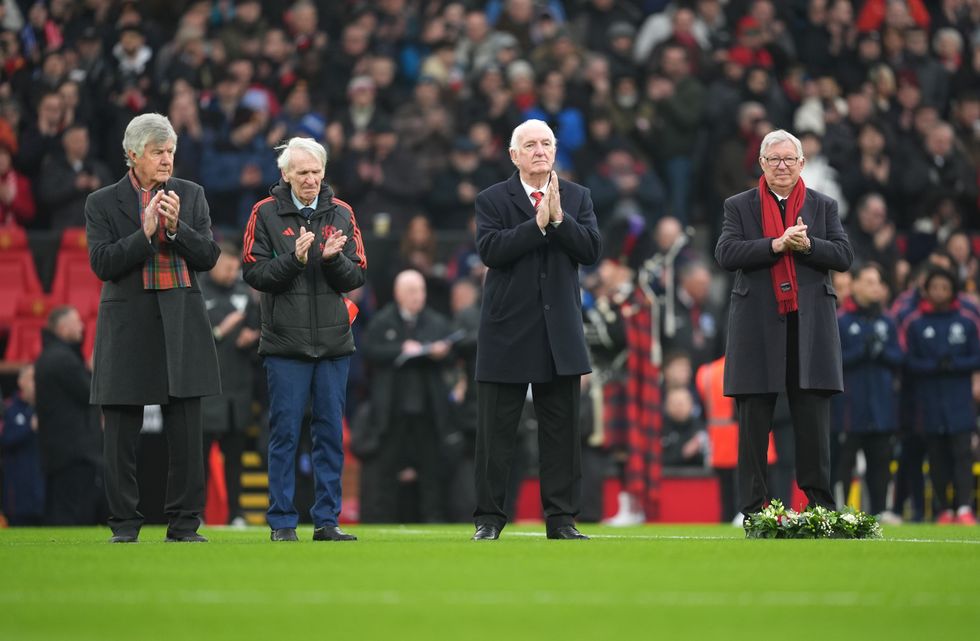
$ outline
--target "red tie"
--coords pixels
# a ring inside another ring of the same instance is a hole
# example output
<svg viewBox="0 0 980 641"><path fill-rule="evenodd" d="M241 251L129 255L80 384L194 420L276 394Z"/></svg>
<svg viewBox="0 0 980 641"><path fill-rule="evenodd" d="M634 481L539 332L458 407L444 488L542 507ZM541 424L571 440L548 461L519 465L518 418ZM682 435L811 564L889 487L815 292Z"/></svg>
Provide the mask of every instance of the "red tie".
<svg viewBox="0 0 980 641"><path fill-rule="evenodd" d="M543 198L543 192L539 191L533 191L530 195L534 202L534 208L536 211L540 203Z"/></svg>

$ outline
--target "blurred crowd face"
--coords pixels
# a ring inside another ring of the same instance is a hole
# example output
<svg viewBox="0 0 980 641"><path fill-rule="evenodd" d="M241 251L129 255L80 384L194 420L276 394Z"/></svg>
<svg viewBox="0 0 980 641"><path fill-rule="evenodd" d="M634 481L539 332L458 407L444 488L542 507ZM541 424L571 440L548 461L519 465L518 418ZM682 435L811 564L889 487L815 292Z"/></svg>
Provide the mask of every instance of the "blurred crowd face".
<svg viewBox="0 0 980 641"><path fill-rule="evenodd" d="M241 263L239 255L222 252L210 273L212 281L221 286L226 287L230 287L238 280Z"/></svg>
<svg viewBox="0 0 980 641"><path fill-rule="evenodd" d="M866 125L859 131L858 141L858 145L861 152L867 155L876 156L883 153L885 146L885 138L881 131L875 127L870 125Z"/></svg>
<svg viewBox="0 0 980 641"><path fill-rule="evenodd" d="M270 29L265 35L262 46L262 55L277 64L281 64L288 59L291 54L291 45L284 32L280 29Z"/></svg>
<svg viewBox="0 0 980 641"><path fill-rule="evenodd" d="M358 58L367 52L370 42L369 35L366 30L359 25L355 24L351 24L344 29L341 40L341 46L344 53L351 58Z"/></svg>
<svg viewBox="0 0 980 641"><path fill-rule="evenodd" d="M450 304L452 312L456 314L465 309L476 306L478 301L479 293L475 284L469 280L459 280L452 286Z"/></svg>
<svg viewBox="0 0 980 641"><path fill-rule="evenodd" d="M88 154L89 148L89 135L87 129L80 127L73 127L65 132L63 136L62 142L65 153L69 160L84 160Z"/></svg>
<svg viewBox="0 0 980 641"><path fill-rule="evenodd" d="M42 98L38 107L38 119L44 128L51 129L59 128L63 123L65 111L63 98L58 94L47 94Z"/></svg>
<svg viewBox="0 0 980 641"><path fill-rule="evenodd" d="M944 158L949 156L953 150L954 140L954 134L951 127L944 124L939 124L931 129L928 134L926 140L926 146L929 153L934 156Z"/></svg>
<svg viewBox="0 0 980 641"><path fill-rule="evenodd" d="M693 400L691 392L687 388L681 387L670 389L666 395L665 408L665 412L669 418L676 422L681 423L691 418L693 411Z"/></svg>
<svg viewBox="0 0 980 641"><path fill-rule="evenodd" d="M662 62L662 68L664 75L676 82L686 76L689 70L687 55L684 49L680 47L668 47L663 51Z"/></svg>
<svg viewBox="0 0 980 641"><path fill-rule="evenodd" d="M511 159L518 169L523 179L528 182L527 178L544 178L551 172L554 165L556 153L556 145L554 136L550 129L544 124L535 123L526 127L518 138L516 148L510 150Z"/></svg>
<svg viewBox="0 0 980 641"><path fill-rule="evenodd" d="M858 221L861 229L866 233L873 234L882 229L887 224L887 209L885 201L879 197L874 196L869 198L858 213Z"/></svg>
<svg viewBox="0 0 980 641"><path fill-rule="evenodd" d="M877 269L870 268L866 268L861 270L851 284L851 294L858 305L862 307L866 307L877 304L883 304L886 298L887 290Z"/></svg>
<svg viewBox="0 0 980 641"><path fill-rule="evenodd" d="M283 178L290 186L292 191L302 203L309 204L319 195L321 184L325 173L323 165L313 155L301 150L292 150L289 166L282 173Z"/></svg>
<svg viewBox="0 0 980 641"><path fill-rule="evenodd" d="M414 270L408 270L398 274L394 286L394 299L400 310L406 314L415 315L421 312L425 305L426 299L426 286L422 274Z"/></svg>
<svg viewBox="0 0 980 641"><path fill-rule="evenodd" d="M838 305L851 295L852 277L850 272L831 272L833 286L837 294Z"/></svg>
<svg viewBox="0 0 980 641"><path fill-rule="evenodd" d="M487 37L489 30L485 12L480 11L470 11L467 15L465 21L465 35L468 40L475 43L481 42Z"/></svg>
<svg viewBox="0 0 980 641"><path fill-rule="evenodd" d="M693 300L699 304L704 304L709 298L711 283L711 275L710 271L702 266L692 268L684 274L681 284L684 289Z"/></svg>
<svg viewBox="0 0 980 641"><path fill-rule="evenodd" d="M54 332L61 340L73 344L81 343L84 335L84 324L79 313L76 309L72 308L71 310L59 319Z"/></svg>
<svg viewBox="0 0 980 641"><path fill-rule="evenodd" d="M972 254L970 240L966 233L962 232L956 232L949 237L946 244L946 248L949 253L957 264L964 265L968 263Z"/></svg>
<svg viewBox="0 0 980 641"><path fill-rule="evenodd" d="M688 388L693 378L693 369L691 361L689 357L685 355L680 355L669 359L664 366L664 385L666 389L683 388Z"/></svg>
<svg viewBox="0 0 980 641"><path fill-rule="evenodd" d="M954 288L949 279L944 276L934 276L928 282L926 288L926 296L930 303L939 309L944 309L949 306L953 299Z"/></svg>

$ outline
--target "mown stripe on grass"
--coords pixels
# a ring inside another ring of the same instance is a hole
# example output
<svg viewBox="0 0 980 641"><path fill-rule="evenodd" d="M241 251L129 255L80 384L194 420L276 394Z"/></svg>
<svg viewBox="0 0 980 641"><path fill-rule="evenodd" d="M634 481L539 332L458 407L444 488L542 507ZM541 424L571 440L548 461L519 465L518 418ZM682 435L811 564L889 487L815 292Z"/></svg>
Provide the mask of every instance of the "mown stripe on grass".
<svg viewBox="0 0 980 641"><path fill-rule="evenodd" d="M366 590L302 590L276 593L278 602L296 605L397 606L430 606L434 604L469 606L497 605L504 606L542 605L565 606L653 606L657 607L806 606L931 608L938 607L976 607L975 595L944 592L889 593L856 591L768 591L746 592L704 591L629 591L611 593L607 591L423 591ZM188 590L176 593L147 590L110 591L102 590L42 590L29 592L0 591L0 603L8 605L88 605L105 604L136 606L169 604L188 605L269 605L270 594L265 590Z"/></svg>

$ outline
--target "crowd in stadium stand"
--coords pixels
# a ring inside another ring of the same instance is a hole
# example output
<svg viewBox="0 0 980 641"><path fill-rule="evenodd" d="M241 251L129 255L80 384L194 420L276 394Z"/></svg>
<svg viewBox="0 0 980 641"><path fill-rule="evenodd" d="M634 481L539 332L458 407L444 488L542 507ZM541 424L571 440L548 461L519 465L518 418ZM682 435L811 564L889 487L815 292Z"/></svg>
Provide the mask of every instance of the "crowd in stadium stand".
<svg viewBox="0 0 980 641"><path fill-rule="evenodd" d="M279 178L275 147L294 135L315 138L328 148L327 180L354 211L367 243L369 284L352 295L361 310L354 327L359 349L351 368L348 411L352 452L362 460L359 501L364 521L470 520L475 419L474 352L483 271L473 238L473 204L477 193L513 173L507 150L512 129L528 117L546 121L557 134L559 173L590 188L604 242L604 258L582 276L584 320L595 367L583 388L584 519L626 524L662 516L664 478L684 470L719 476L719 520L735 519L733 417L715 382L724 348L729 281L711 259L725 198L758 185L760 141L771 129L788 129L803 140L806 185L837 199L855 254L855 273L834 275L849 391L835 401L833 450L841 503L858 468L868 485L863 507L889 519L976 523L972 462L977 458L980 351L980 0L377 0L145 0L2 0L0 6L0 231L25 227L32 246L84 225L86 196L125 175L121 132L135 115L153 110L168 116L178 134L175 175L204 185L217 240L239 242L252 207ZM103 510L94 499L71 515L55 488L82 482L100 463L84 410L68 415L45 407L88 385L80 355L70 391L59 377L42 377L44 363L90 346L53 293L44 303L54 307L36 369L8 364L2 381L7 404L0 439L4 513L9 523L97 523ZM234 331L239 348L221 351L222 373L261 368L255 351L257 315L247 287L226 268L204 288L226 313L210 318L222 338ZM406 268L424 275L426 313L417 340L452 343L449 355L401 362L378 344L403 303L391 283ZM230 405L210 414L207 438L240 460L245 424L267 420L247 402L264 399L261 374L224 381ZM792 450L778 415L770 455L772 494L791 500ZM229 520L239 519L240 466L228 473ZM534 476L533 451L521 451L514 471L514 495L524 475ZM390 392L393 385L415 390L420 403L396 407ZM603 507L600 488L611 477L621 489L618 505ZM929 292L948 282L953 302L945 306ZM11 343L10 319L3 317L0 347ZM86 328L96 309L78 309Z"/></svg>

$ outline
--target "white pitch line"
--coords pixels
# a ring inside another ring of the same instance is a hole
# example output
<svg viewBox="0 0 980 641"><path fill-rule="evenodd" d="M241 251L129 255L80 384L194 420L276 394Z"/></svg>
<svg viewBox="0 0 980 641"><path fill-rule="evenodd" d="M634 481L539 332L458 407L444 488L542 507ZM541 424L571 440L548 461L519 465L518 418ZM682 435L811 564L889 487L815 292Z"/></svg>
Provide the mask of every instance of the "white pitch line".
<svg viewBox="0 0 980 641"><path fill-rule="evenodd" d="M653 541L657 540L702 541L744 541L743 537L694 535L623 534L587 534L590 538L597 539ZM882 539L872 539L856 540L863 542L909 543L951 544L980 545L980 540L966 539L938 539L896 538L886 537ZM374 530L381 533L390 534L425 535L452 535L452 532L441 530L402 528L387 528ZM501 538L514 537L543 538L547 535L543 532L505 531L501 534Z"/></svg>

